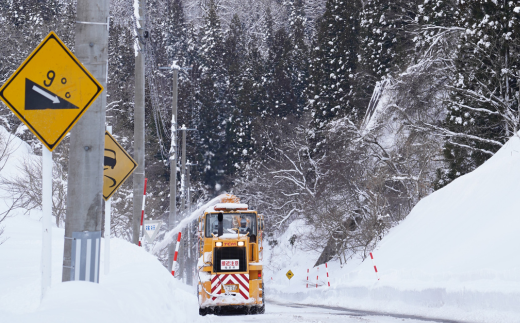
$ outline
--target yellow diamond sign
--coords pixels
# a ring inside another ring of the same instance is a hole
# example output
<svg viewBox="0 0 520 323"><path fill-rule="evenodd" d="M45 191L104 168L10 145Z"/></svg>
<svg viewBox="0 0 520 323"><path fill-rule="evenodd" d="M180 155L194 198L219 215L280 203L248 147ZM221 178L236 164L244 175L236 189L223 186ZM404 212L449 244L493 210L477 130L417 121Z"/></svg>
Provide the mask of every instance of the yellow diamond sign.
<svg viewBox="0 0 520 323"><path fill-rule="evenodd" d="M292 271L290 269L286 274L287 278L290 280L294 275Z"/></svg>
<svg viewBox="0 0 520 323"><path fill-rule="evenodd" d="M25 124L49 150L53 150L82 116L103 90L101 84L91 75L54 32L51 32L37 47L0 89L0 98Z"/></svg>
<svg viewBox="0 0 520 323"><path fill-rule="evenodd" d="M105 134L104 172L103 189L103 196L105 200L109 199L131 174L137 166L137 164L131 157L111 135L107 130Z"/></svg>

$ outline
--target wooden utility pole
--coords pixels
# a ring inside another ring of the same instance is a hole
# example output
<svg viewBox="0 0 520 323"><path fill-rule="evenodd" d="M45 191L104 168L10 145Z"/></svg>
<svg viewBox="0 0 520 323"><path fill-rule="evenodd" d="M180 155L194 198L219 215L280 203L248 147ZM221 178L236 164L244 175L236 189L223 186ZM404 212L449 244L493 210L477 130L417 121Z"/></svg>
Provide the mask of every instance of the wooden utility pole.
<svg viewBox="0 0 520 323"><path fill-rule="evenodd" d="M186 211L185 209L186 205L185 201L187 196L186 191L186 130L187 130L183 124L183 127L179 130L183 132L182 135L182 146L181 167L181 185L182 189L181 196L181 207L182 217L186 216Z"/></svg>
<svg viewBox="0 0 520 323"><path fill-rule="evenodd" d="M65 236L62 281L69 281L71 277L71 263L72 241L77 246L79 241L73 240L73 233L97 234L101 232L103 172L104 154L104 140L106 97L106 90L102 93L72 129L70 137L69 166L65 228ZM75 55L101 85L106 89L106 85L108 54L108 30L109 0L77 0ZM99 262L97 264L95 271L99 272Z"/></svg>
<svg viewBox="0 0 520 323"><path fill-rule="evenodd" d="M181 171L181 190L182 188L181 197L181 214L182 218L189 216L188 211L186 208L186 202L188 195L188 186L186 165L186 132L195 130L197 129L187 129L184 125L178 130L183 132L182 137L182 142ZM189 228L185 228L182 234L188 239L184 239L184 245L187 246L179 251L180 260L179 263L180 268L179 273L179 277L186 277L187 281L191 280L190 273L190 268L191 264L189 256L190 255L190 251L185 252L185 249L189 248L189 237L190 233ZM186 276L184 275L186 271Z"/></svg>
<svg viewBox="0 0 520 323"><path fill-rule="evenodd" d="M168 224L168 230L172 230L175 226L177 221L176 207L177 183L177 115L178 79L178 69L172 68L173 75L172 102L172 110L171 133L170 162L170 210ZM173 244L170 244L168 248L168 269L171 273L175 250Z"/></svg>
<svg viewBox="0 0 520 323"><path fill-rule="evenodd" d="M145 8L146 0L139 0L139 16L137 21L138 35L138 52L135 58L135 88L134 111L134 159L138 165L133 175L133 209L132 232L132 242L139 245L139 230L140 226L143 196L145 172L145 80L145 30L145 16L146 12Z"/></svg>
<svg viewBox="0 0 520 323"><path fill-rule="evenodd" d="M186 182L185 178L186 172L186 129L184 125L178 130L182 131L182 144L181 167L180 171L181 175L181 206L180 210L182 219L186 216L186 212L185 208L186 204L185 202L186 198ZM180 250L179 254L180 258L179 265L179 277L186 277L186 266L189 262L189 260L185 258L188 254L185 249L189 246L186 239L185 237L183 245L186 246ZM187 228L184 228L182 233L186 238L189 234Z"/></svg>
<svg viewBox="0 0 520 323"><path fill-rule="evenodd" d="M186 282L189 287L193 284L193 272L194 268L192 266L194 263L193 259L194 257L194 253L192 249L193 244L192 241L192 227L191 222L188 226L188 233L186 237L188 241L188 264L187 277ZM186 188L187 212L188 216L191 215L191 173L191 169L190 165L195 165L188 162L186 165Z"/></svg>

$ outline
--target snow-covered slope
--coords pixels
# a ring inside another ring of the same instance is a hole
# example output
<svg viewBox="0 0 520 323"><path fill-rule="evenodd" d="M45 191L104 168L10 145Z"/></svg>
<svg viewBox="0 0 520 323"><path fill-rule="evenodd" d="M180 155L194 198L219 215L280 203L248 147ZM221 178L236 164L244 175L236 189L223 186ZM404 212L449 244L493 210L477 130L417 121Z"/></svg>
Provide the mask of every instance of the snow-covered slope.
<svg viewBox="0 0 520 323"><path fill-rule="evenodd" d="M303 284L288 288L285 280L275 281L271 287L280 296L292 291L292 298L312 302L320 301L331 304L410 313L485 322L520 322L520 208L520 138L512 137L504 147L482 166L420 201L405 220L387 234L373 253L380 277L378 282L370 260L354 260L342 268L336 263L329 264L332 287L307 290ZM288 259L287 266L304 276L306 269ZM311 268L317 257L309 257L306 267ZM295 261L302 262L300 254ZM314 278L318 270L312 269Z"/></svg>
<svg viewBox="0 0 520 323"><path fill-rule="evenodd" d="M156 258L141 248L120 239L111 239L111 270L109 275L104 275L104 241L102 245L100 283L74 282L61 283L64 235L64 230L54 225L52 247L52 286L44 299L40 300L41 288L40 261L41 257L41 212L33 211L26 214L20 210L4 221L5 233L0 239L8 238L4 244L0 245L0 322L73 322L77 323L82 322L127 322L199 322L197 298L193 290L173 278ZM31 154L30 147L16 138L12 147L16 149L1 175L16 175L17 169L16 165L24 158L39 158ZM5 209L7 200L0 199L0 212Z"/></svg>

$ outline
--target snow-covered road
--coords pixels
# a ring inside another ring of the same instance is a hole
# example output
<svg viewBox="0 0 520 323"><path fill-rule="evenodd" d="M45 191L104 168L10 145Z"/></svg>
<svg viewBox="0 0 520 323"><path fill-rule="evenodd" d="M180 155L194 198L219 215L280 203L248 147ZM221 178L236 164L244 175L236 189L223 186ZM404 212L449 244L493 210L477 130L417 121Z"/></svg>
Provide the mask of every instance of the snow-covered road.
<svg viewBox="0 0 520 323"><path fill-rule="evenodd" d="M360 311L333 307L314 306L295 304L288 304L276 303L271 301L266 304L266 311L264 315L224 315L220 316L210 315L204 317L205 321L215 323L262 322L267 322L294 323L298 322L329 323L394 323L401 322L410 323L425 323L429 322L442 323L456 323L456 321L418 317L380 314L373 312Z"/></svg>

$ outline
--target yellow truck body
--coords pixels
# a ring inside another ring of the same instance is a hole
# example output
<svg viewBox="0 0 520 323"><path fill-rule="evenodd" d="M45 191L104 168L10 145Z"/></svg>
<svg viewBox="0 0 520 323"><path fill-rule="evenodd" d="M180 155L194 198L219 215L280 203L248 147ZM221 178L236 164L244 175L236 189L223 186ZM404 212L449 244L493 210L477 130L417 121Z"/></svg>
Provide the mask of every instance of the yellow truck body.
<svg viewBox="0 0 520 323"><path fill-rule="evenodd" d="M202 315L213 313L218 314L225 311L239 311L249 314L263 314L265 310L263 287L262 245L263 225L263 217L253 210L249 210L247 205L239 203L238 197L230 195L219 203L207 210L199 219L199 258L197 267L199 279L198 286L199 312Z"/></svg>

